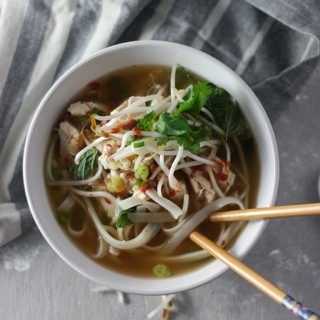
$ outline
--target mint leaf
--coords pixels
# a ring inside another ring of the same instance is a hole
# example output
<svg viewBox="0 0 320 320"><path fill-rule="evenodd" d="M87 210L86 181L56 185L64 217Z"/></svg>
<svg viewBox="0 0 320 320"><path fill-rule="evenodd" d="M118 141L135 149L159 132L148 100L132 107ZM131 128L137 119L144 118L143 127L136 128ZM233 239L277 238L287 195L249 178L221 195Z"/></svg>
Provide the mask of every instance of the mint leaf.
<svg viewBox="0 0 320 320"><path fill-rule="evenodd" d="M247 125L245 120L242 114L240 109L237 104L230 104L228 108L225 113L224 119L225 123L224 126L226 140L228 137L241 135L246 131Z"/></svg>
<svg viewBox="0 0 320 320"><path fill-rule="evenodd" d="M82 180L87 178L91 173L97 165L98 161L98 152L96 148L91 148L93 149L90 149L81 156L79 160L79 164L75 164L74 162L70 168L70 172L73 177L78 180Z"/></svg>
<svg viewBox="0 0 320 320"><path fill-rule="evenodd" d="M119 214L118 218L116 222L116 228L122 228L128 225L132 224L132 222L129 217L128 214L131 213L136 212L136 207L134 207L124 210L122 210Z"/></svg>
<svg viewBox="0 0 320 320"><path fill-rule="evenodd" d="M196 114L197 115L199 114L202 108L206 103L212 93L212 88L208 82L203 80L197 82L192 88L190 88L186 96L186 100L185 101L180 103L178 108L175 112L174 115L179 115L180 113L187 112L192 112Z"/></svg>
<svg viewBox="0 0 320 320"><path fill-rule="evenodd" d="M211 111L217 124L225 131L225 138L227 139L232 136L237 136L241 135L246 131L247 125L246 121L242 114L239 106L237 102L233 101L231 95L225 90L212 84L211 85L212 89L212 93L208 100L206 104L207 110Z"/></svg>
<svg viewBox="0 0 320 320"><path fill-rule="evenodd" d="M157 114L153 111L144 116L143 118L137 119L136 123L136 127L140 130L145 131L152 131L153 125L155 121Z"/></svg>

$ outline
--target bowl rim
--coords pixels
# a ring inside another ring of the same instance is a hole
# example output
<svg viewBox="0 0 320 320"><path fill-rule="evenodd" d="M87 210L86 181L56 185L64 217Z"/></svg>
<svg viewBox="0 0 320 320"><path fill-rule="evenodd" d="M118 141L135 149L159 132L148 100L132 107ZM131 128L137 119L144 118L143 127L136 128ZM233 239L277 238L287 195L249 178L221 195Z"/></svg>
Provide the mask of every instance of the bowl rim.
<svg viewBox="0 0 320 320"><path fill-rule="evenodd" d="M178 284L174 287L167 288L173 278L167 279L158 279L140 278L132 279L133 277L120 273L116 273L105 268L92 261L86 261L91 258L80 259L81 265L74 261L79 261L79 254L84 255L81 251L73 245L73 249L68 251L62 250L60 242L56 241L44 216L39 215L35 198L32 188L32 178L28 172L28 167L32 158L32 154L30 154L31 141L39 118L50 98L55 94L59 87L68 77L81 68L92 61L102 56L119 51L141 47L176 48L209 60L231 75L232 78L241 86L254 102L266 128L272 152L273 167L274 171L273 183L270 187L273 191L268 201L269 205L274 205L278 191L279 177L279 157L277 145L274 133L269 119L263 107L258 99L249 86L233 71L227 66L215 58L203 52L185 45L166 41L150 40L140 40L127 42L111 46L103 49L78 62L70 68L57 79L47 92L39 104L33 117L26 138L23 157L23 177L27 200L33 217L40 231L50 245L64 261L84 276L96 282L107 285L112 285L113 289L131 293L153 295L173 293L187 290L199 286L216 278L229 269L219 261L216 261L218 267L218 271L210 276L205 277L200 281L195 281L190 285L189 281L190 273L175 277L181 279ZM254 239L237 258L243 259L258 241L267 225L267 220L251 222L251 225L259 229ZM107 274L113 277L113 282L106 281L102 274ZM94 266L96 274L87 271ZM53 229L54 233L58 233L58 229ZM205 269L209 272L209 268L200 268L200 270ZM163 285L158 285L160 280ZM232 247L230 252L233 253ZM144 281L144 285L140 284ZM157 286L157 290L153 289Z"/></svg>

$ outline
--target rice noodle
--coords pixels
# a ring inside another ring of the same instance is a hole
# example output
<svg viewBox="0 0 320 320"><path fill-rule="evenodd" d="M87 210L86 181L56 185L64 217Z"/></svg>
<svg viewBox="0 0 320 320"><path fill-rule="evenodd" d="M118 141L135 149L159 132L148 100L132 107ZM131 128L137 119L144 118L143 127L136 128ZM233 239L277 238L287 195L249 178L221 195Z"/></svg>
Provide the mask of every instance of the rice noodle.
<svg viewBox="0 0 320 320"><path fill-rule="evenodd" d="M138 236L130 240L126 241L121 241L116 239L109 234L103 227L99 219L91 202L89 198L85 198L84 200L88 208L88 211L98 232L105 242L106 242L110 245L116 248L124 250L129 250L140 247L144 245L150 241L158 232L161 227L157 224L150 224L152 223L147 224Z"/></svg>
<svg viewBox="0 0 320 320"><path fill-rule="evenodd" d="M183 203L182 211L182 215L180 216L180 220L184 219L187 213L189 206L189 194L184 194Z"/></svg>
<svg viewBox="0 0 320 320"><path fill-rule="evenodd" d="M108 251L108 246L103 240L101 236L98 236L97 241L97 251L93 256L94 259L101 259L105 257L107 255Z"/></svg>
<svg viewBox="0 0 320 320"><path fill-rule="evenodd" d="M93 147L97 145L101 142L107 139L108 138L103 137L99 137L84 148L79 151L75 156L74 160L75 164L79 164L80 157L89 150L93 148Z"/></svg>
<svg viewBox="0 0 320 320"><path fill-rule="evenodd" d="M124 210L137 206L143 206L149 210L150 211L155 211L159 210L160 206L159 204L153 202L147 201L143 199L138 195L134 195L134 196L127 198L123 200L119 200L118 203L122 210Z"/></svg>
<svg viewBox="0 0 320 320"><path fill-rule="evenodd" d="M177 165L176 170L184 169L189 168L195 166L203 165L202 164L202 162L198 161L194 160L196 161L191 161L185 162L181 164Z"/></svg>
<svg viewBox="0 0 320 320"><path fill-rule="evenodd" d="M186 151L188 152L184 151L184 156L187 156L191 158L204 164L211 165L211 166L215 166L215 163L212 161L201 157L191 153L192 152Z"/></svg>
<svg viewBox="0 0 320 320"><path fill-rule="evenodd" d="M205 107L204 106L201 110L201 112L205 113L205 115L209 117L210 120L214 121L214 118L211 112Z"/></svg>
<svg viewBox="0 0 320 320"><path fill-rule="evenodd" d="M166 256L161 258L163 262L167 262L184 263L192 262L204 259L212 256L206 251L204 250L199 250L197 251L196 251L179 255L174 255Z"/></svg>
<svg viewBox="0 0 320 320"><path fill-rule="evenodd" d="M224 197L224 194L220 188L213 173L212 168L211 168L208 166L206 166L206 170L208 173L211 183L213 187L213 188L216 192L220 198Z"/></svg>
<svg viewBox="0 0 320 320"><path fill-rule="evenodd" d="M176 219L180 217L178 216L181 216L183 212L182 211L175 203L165 198L161 197L160 198L158 194L155 190L151 189L149 190L147 190L146 193L150 198L161 206L169 211L173 218Z"/></svg>
<svg viewBox="0 0 320 320"><path fill-rule="evenodd" d="M59 206L57 209L58 211L65 212L70 212L75 204L77 202L68 194L61 204Z"/></svg>
<svg viewBox="0 0 320 320"><path fill-rule="evenodd" d="M87 228L87 223L84 223L81 229L79 230L74 229L70 224L69 222L67 225L67 229L70 234L75 238L80 238L84 235Z"/></svg>
<svg viewBox="0 0 320 320"><path fill-rule="evenodd" d="M171 100L171 104L174 105L175 103L175 80L176 74L177 64L174 64L172 67L171 71L170 82L170 88Z"/></svg>
<svg viewBox="0 0 320 320"><path fill-rule="evenodd" d="M233 197L225 197L219 199L208 205L192 215L182 227L175 233L175 237L169 239L166 245L161 249L159 253L163 255L167 255L174 251L180 244L199 224L209 217L209 215L225 206L233 204L237 205L241 209L243 209L243 205L241 201Z"/></svg>
<svg viewBox="0 0 320 320"><path fill-rule="evenodd" d="M177 181L174 176L174 173L179 162L183 154L184 149L182 148L184 147L180 146L179 145L177 154L172 164L169 172L168 179L170 187L175 190L180 190L179 183L178 185ZM161 158L162 154L160 157L160 162L161 160Z"/></svg>
<svg viewBox="0 0 320 320"><path fill-rule="evenodd" d="M139 212L129 213L128 216L132 222L138 222L153 223L157 223L172 222L176 220L172 218L172 217L170 213L166 211L162 211L164 212Z"/></svg>
<svg viewBox="0 0 320 320"><path fill-rule="evenodd" d="M144 107L139 107L139 105L143 104L156 98L161 98L161 96L157 95L150 95L145 97L140 97L140 99L132 104L130 107L128 107L121 111L114 113L111 114L107 116L100 116L96 114L94 114L95 119L104 122L118 118L124 115L138 113L146 111L145 112L151 111L149 107L142 106Z"/></svg>
<svg viewBox="0 0 320 320"><path fill-rule="evenodd" d="M119 206L118 203L117 199L111 194L107 192L103 191L92 191L94 192L89 191L85 191L81 190L71 187L70 190L74 193L84 197L100 198L106 198L109 200L117 207Z"/></svg>
<svg viewBox="0 0 320 320"><path fill-rule="evenodd" d="M158 183L157 188L157 192L160 198L161 196L162 198L162 187L165 179L165 175L162 175Z"/></svg>

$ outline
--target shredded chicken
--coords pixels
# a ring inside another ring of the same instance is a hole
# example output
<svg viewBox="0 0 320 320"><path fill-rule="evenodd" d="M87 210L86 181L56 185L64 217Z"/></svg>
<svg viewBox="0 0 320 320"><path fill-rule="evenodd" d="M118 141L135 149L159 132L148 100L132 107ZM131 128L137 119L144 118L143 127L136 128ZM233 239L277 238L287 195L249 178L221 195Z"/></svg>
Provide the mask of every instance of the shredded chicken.
<svg viewBox="0 0 320 320"><path fill-rule="evenodd" d="M65 121L60 123L59 127L60 149L60 153L62 157L63 158L67 157L70 158L76 154L80 149L82 144L82 137L79 131L72 125L67 121Z"/></svg>

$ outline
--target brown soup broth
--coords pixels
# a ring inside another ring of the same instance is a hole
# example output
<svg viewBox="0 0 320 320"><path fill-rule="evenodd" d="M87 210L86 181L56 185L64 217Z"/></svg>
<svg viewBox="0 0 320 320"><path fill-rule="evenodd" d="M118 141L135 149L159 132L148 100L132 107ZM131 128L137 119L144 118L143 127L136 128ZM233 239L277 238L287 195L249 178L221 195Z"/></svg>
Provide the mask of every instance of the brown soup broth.
<svg viewBox="0 0 320 320"><path fill-rule="evenodd" d="M148 95L154 84L167 85L168 89L166 94L169 94L170 73L172 69L162 66L152 65L150 66L134 66L113 72L90 83L77 94L70 102L83 101L92 101L102 103L109 107L110 111L130 96ZM152 273L152 269L156 264L163 263L162 257L147 253L137 250L133 253L122 251L118 257L108 253L106 257L102 259L94 259L94 261L106 267L122 273L143 277L155 277ZM90 218L78 203L73 207L73 212L69 213L72 218L71 223L75 229L80 228L84 220L87 220L88 225L84 235L80 238L72 237L67 229L66 224L60 221L61 226L69 238L83 253L92 258L97 249L97 233L93 224ZM260 169L256 143L252 137L242 140L242 146L249 173L250 194L249 199L249 207L255 206L256 200L256 196L260 175ZM164 262L171 270L172 276L187 272L203 265L211 261L211 257L203 260L189 263L173 263L166 261ZM49 198L54 212L57 212L56 208L60 205L64 198L67 191L65 187L56 187L48 186L48 192ZM215 242L220 232L221 227L219 223L213 223L206 221L197 228L203 233ZM191 240L186 239L174 253L181 253L191 252L200 249ZM230 146L232 155L232 166L239 166L240 161L235 147L231 142ZM183 79L179 79L179 86L184 87L193 82L200 78L190 75ZM189 213L199 210L199 205L189 208ZM70 118L66 111L59 120ZM237 236L227 246L231 246ZM197 201L192 201L192 194L190 203L197 203ZM96 204L96 208L100 207Z"/></svg>

